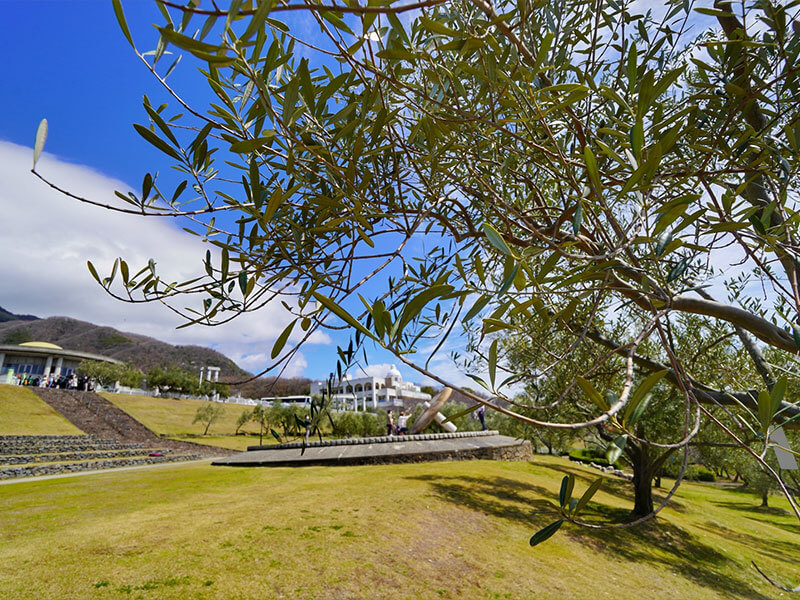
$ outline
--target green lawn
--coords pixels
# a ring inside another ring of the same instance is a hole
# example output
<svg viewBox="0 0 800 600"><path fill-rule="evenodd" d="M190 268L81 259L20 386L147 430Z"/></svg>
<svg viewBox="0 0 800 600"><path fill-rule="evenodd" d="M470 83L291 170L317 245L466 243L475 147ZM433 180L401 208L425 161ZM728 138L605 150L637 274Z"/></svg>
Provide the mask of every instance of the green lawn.
<svg viewBox="0 0 800 600"><path fill-rule="evenodd" d="M250 433L246 435L239 435L235 436L231 435L183 436L171 436L173 439L235 450L246 451L249 446L259 445L260 439L258 435ZM263 438L263 445L276 444L277 440L267 433Z"/></svg>
<svg viewBox="0 0 800 600"><path fill-rule="evenodd" d="M79 435L83 433L37 396L28 388L4 384L0 384L0 435Z"/></svg>
<svg viewBox="0 0 800 600"><path fill-rule="evenodd" d="M0 597L8 600L34 598L84 599L283 598L480 598L547 599L598 598L628 599L777 598L782 594L764 582L749 564L754 559L769 572L800 580L798 523L781 510L761 511L754 495L698 484L685 484L675 504L654 524L630 530L594 531L568 525L546 543L532 549L527 542L532 533L555 517L554 498L564 471L577 474L576 493L580 493L598 473L555 458L539 457L531 464L482 461L378 466L282 468L225 468L195 464L0 485ZM609 478L586 515L617 517L630 507L629 484Z"/></svg>
<svg viewBox="0 0 800 600"><path fill-rule="evenodd" d="M102 393L101 395L158 434L169 436L201 435L205 426L199 422L192 424L197 409L207 403L200 400L160 398L133 395ZM245 409L252 410L252 407L235 404L224 404L224 415L209 428L209 435L234 435L237 420ZM256 433L258 429L257 424L249 423L242 430Z"/></svg>

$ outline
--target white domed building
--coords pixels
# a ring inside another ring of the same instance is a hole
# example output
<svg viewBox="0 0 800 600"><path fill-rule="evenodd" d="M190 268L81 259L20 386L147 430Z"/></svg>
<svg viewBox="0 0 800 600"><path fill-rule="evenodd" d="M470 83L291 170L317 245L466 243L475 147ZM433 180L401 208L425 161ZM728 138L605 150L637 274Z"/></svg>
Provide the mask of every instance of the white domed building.
<svg viewBox="0 0 800 600"><path fill-rule="evenodd" d="M421 391L419 386L410 382L403 381L402 376L394 363L384 377L371 376L354 378L349 375L345 375L339 386L334 391L334 400L343 402L345 406L351 407L355 410L367 410L368 405L374 409L381 408L386 410L393 409L401 409L404 405L404 401L411 401L422 402L432 399L430 395ZM326 382L312 382L310 388L311 396L321 394L326 387Z"/></svg>
<svg viewBox="0 0 800 600"><path fill-rule="evenodd" d="M17 345L0 345L0 383L13 383L17 376L46 377L51 376L70 375L76 371L80 363L85 360L120 363L121 361L105 356L80 351L66 350L55 344L44 342L28 342Z"/></svg>

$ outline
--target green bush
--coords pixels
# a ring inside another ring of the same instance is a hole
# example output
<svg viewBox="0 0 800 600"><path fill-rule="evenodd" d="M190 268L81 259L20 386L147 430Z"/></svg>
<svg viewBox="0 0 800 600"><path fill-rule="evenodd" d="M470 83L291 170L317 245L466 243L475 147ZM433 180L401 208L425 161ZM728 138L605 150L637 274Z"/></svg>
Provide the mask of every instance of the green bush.
<svg viewBox="0 0 800 600"><path fill-rule="evenodd" d="M335 435L342 437L372 437L385 435L386 431L386 414L383 410L377 413L344 411L333 415L333 419L335 428Z"/></svg>
<svg viewBox="0 0 800 600"><path fill-rule="evenodd" d="M716 479L714 472L703 466L694 464L696 465L688 465L685 474L685 479L691 481L714 482ZM672 460L665 464L662 468L661 474L668 477L675 478L680 474L681 462L678 460Z"/></svg>
<svg viewBox="0 0 800 600"><path fill-rule="evenodd" d="M712 471L701 465L691 465L687 467L685 478L692 481L713 482L716 480L715 475Z"/></svg>

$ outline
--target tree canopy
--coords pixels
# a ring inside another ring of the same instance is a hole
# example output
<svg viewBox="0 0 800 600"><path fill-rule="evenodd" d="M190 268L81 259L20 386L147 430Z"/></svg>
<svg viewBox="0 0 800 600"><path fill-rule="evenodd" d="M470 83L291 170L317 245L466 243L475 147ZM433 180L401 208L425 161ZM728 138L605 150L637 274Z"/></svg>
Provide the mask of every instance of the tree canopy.
<svg viewBox="0 0 800 600"><path fill-rule="evenodd" d="M339 349L339 376L372 345L383 347L415 371L444 385L460 387L430 367L437 355L453 350L467 372L495 398L505 399L514 385L534 380L585 345L592 360L578 368L557 399L581 391L593 410L579 419L548 420L547 415L492 402L493 407L533 426L573 429L607 423L626 431L625 415L655 372L671 383L686 418L674 444L685 445L697 434L699 419L709 420L737 444L750 430L761 434L762 448L751 451L776 479L779 474L764 460L773 427L800 414L784 390L795 375L800 333L797 191L800 139L798 3L669 0L649 11L623 1L372 0L345 4L234 0L224 7L156 1L163 17L155 50L141 50L125 21L122 3L112 2L124 36L174 100L170 106L143 101L148 121L135 127L146 141L162 151L181 178L170 187L155 172L144 175L140 193L118 192L118 203L70 196L112 210L183 218L188 228L208 243L203 277L185 282L161 280L155 262L131 268L122 257L108 276L88 268L108 292L128 301L161 300L182 311L189 323L212 325L280 302L294 317L273 346L271 369L287 364L301 343L319 328L351 328L352 342ZM673 339L674 319L683 314L724 325L763 378L756 391L733 372L709 377ZM542 322L573 338L566 348L550 346L547 337L533 340L546 363L534 371L509 369L500 340ZM168 84L181 59L195 61L212 97L195 103ZM608 401L591 381L618 357L622 360L612 401ZM728 404L741 414L741 430L730 429L708 407ZM779 371L764 358L764 348L787 356ZM37 134L34 165L47 136L44 122ZM782 488L799 518L800 512L785 484ZM606 325L617 323L617 336L609 338ZM184 308L185 297L200 301Z"/></svg>

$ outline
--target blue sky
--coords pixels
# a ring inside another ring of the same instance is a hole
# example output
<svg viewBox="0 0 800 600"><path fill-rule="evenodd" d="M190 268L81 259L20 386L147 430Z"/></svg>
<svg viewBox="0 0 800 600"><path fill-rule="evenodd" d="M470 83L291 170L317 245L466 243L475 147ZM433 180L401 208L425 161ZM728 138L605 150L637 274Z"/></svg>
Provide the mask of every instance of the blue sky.
<svg viewBox="0 0 800 600"><path fill-rule="evenodd" d="M34 135L39 120L48 118L49 133L40 171L65 187L103 201L110 199L114 189L139 187L144 172L167 168L161 154L142 140L132 127L133 122L148 123L140 102L146 92L154 105L169 100L136 56L119 30L110 2L103 0L3 0L0 43L7 60L0 106L0 209L4 215L0 246L0 305L13 312L28 312L42 316L69 316L153 336L175 344L193 343L215 347L252 372L265 367L272 342L287 322L279 311L250 316L223 329L193 328L175 331L180 321L161 305L130 306L106 297L87 273L86 259L107 266L119 255L146 260L151 255L172 268L176 277L200 270L203 249L171 223L142 222L83 207L48 190L28 172ZM343 337L318 335L287 372L320 379L335 368L335 346ZM155 47L157 36L152 24L163 21L154 3L146 0L130 0L122 2L138 48L145 50ZM171 76L169 82L188 96L205 96L205 84L189 61L182 62ZM382 374L392 357L374 350L370 353L371 373ZM407 379L420 379L401 367Z"/></svg>

